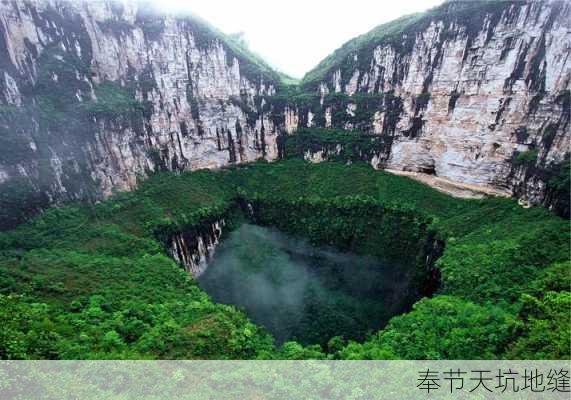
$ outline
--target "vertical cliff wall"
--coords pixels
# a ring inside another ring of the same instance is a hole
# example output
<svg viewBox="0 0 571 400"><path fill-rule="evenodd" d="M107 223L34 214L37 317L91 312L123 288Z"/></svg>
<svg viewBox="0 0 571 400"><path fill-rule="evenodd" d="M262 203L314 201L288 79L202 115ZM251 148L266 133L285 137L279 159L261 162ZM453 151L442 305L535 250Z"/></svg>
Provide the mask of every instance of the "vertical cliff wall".
<svg viewBox="0 0 571 400"><path fill-rule="evenodd" d="M355 140L344 132L311 132L288 147L311 159L320 160L329 156L370 161L373 167L425 172L466 184L487 186L534 203L543 203L569 214L568 181L558 175L568 173L571 96L571 4L561 0L499 1L450 1L428 12L395 20L347 43L312 70L297 87L285 87L276 72L235 43L195 17L162 15L146 4L130 1L4 0L0 6L0 228L10 227L49 204L78 199L102 199L116 190L134 189L138 179L160 170L178 171L218 167L262 158L272 160L285 155L285 134L294 135L301 128L340 128L361 135ZM304 142L325 136L326 145Z"/></svg>
<svg viewBox="0 0 571 400"><path fill-rule="evenodd" d="M31 209L62 200L105 197L113 191L133 188L138 178L158 170L184 170L216 167L263 158L277 158L276 128L255 103L257 96L274 94L278 78L272 70L195 17L166 16L156 13L149 6L134 2L99 2L53 0L0 1L0 187L7 204L29 201Z"/></svg>
<svg viewBox="0 0 571 400"><path fill-rule="evenodd" d="M225 220L221 219L211 223L202 224L178 233L172 236L167 246L168 252L175 261L184 267L187 272L191 273L194 277L198 277L206 270L208 263L212 258L222 236L222 230L225 225Z"/></svg>
<svg viewBox="0 0 571 400"><path fill-rule="evenodd" d="M383 137L388 146L372 160L376 166L430 173L463 183L493 187L535 203L546 201L549 181L569 152L570 129L571 33L571 3L564 1L482 1L462 2L450 1L430 11L394 21L348 43L326 59L303 79L302 94L295 94L282 105L287 130L293 133L297 128L315 126L354 129Z"/></svg>

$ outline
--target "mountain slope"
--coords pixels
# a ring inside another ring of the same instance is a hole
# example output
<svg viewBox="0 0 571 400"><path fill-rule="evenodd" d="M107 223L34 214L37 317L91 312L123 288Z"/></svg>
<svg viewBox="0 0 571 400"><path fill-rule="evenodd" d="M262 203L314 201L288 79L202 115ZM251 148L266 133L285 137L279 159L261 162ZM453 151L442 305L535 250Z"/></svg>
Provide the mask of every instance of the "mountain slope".
<svg viewBox="0 0 571 400"><path fill-rule="evenodd" d="M423 12L403 16L393 21L380 25L366 33L350 40L323 60L303 77L302 84L306 89L319 83L335 72L335 68L342 68L347 64L351 64L353 56L357 55L360 63L364 65L370 62L374 48L381 45L390 45L403 51L414 43L415 35L426 29L435 21L440 20L465 25L466 30L475 30L484 26L485 19L490 15L497 17L510 6L521 2L508 0L504 1L491 0L458 1L450 0L443 4Z"/></svg>
<svg viewBox="0 0 571 400"><path fill-rule="evenodd" d="M325 60L296 85L232 39L193 15L163 15L143 3L106 1L98 2L60 0L0 2L0 221L0 228L10 227L48 205L76 199L100 200L116 190L132 190L140 179L162 170L178 171L218 167L261 159L272 160L285 156L287 135L304 131L299 128L340 128L349 132L318 140L327 133L294 137L302 143L297 152L313 161L346 153L380 168L430 173L461 184L476 185L515 196L533 204L543 203L564 215L569 214L568 175L571 63L571 7L567 1L450 1L427 12L403 17L350 41Z"/></svg>
<svg viewBox="0 0 571 400"><path fill-rule="evenodd" d="M381 26L349 42L324 60L301 81L302 101L293 101L286 110L286 129L291 132L300 127L330 127L356 130L383 137L383 144L369 159L375 166L434 174L461 183L485 186L514 195L532 203L556 203L567 194L554 194L558 173L568 161L570 133L571 31L571 5L562 1L482 1L464 2L450 1L427 12L408 16Z"/></svg>
<svg viewBox="0 0 571 400"><path fill-rule="evenodd" d="M219 166L265 158L277 158L276 137L279 131L260 111L254 100L260 95L272 95L280 83L280 75L237 43L194 16L163 15L144 4L133 2L75 2L63 0L1 2L0 7L0 186L2 208L16 223L19 219L17 208L24 203L30 205L19 213L26 214L49 203L75 199L99 199L109 195L114 190L134 189L138 178L158 170L184 170Z"/></svg>

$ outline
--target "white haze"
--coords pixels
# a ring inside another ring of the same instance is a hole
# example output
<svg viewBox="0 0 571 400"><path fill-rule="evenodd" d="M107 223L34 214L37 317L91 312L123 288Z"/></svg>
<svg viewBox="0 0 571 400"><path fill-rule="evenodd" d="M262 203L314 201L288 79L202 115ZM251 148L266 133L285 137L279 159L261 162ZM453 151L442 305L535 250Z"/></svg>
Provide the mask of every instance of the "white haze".
<svg viewBox="0 0 571 400"><path fill-rule="evenodd" d="M362 0L340 1L306 0L282 0L278 1L260 0L190 0L154 0L158 7L168 11L185 10L190 11L202 17L225 33L243 32L251 50L263 57L273 67L294 77L300 78L329 54L344 43L354 37L367 32L378 25L385 23L404 15L423 11L439 4L444 0Z"/></svg>

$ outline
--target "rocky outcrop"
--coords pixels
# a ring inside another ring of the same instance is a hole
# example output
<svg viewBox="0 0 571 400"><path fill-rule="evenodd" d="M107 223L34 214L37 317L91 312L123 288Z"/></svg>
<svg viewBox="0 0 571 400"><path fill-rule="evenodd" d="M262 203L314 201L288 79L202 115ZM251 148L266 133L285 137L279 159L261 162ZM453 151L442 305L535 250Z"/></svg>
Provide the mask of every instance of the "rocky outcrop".
<svg viewBox="0 0 571 400"><path fill-rule="evenodd" d="M104 198L116 190L134 189L139 179L157 171L183 171L286 156L285 134L294 135L302 128L339 128L366 133L363 138L336 143L328 138L325 145L313 142L308 150L299 146L298 155L316 161L333 157L370 161L375 167L432 174L459 184L480 186L516 196L528 203L543 203L568 212L570 201L560 194L564 179L553 185L554 171L563 171L569 153L571 94L571 5L565 1L449 1L429 12L396 20L346 44L307 75L299 88L282 90L279 75L222 34L192 16L160 15L147 5L129 1L11 0L0 2L0 229L12 226L47 205L67 200Z"/></svg>
<svg viewBox="0 0 571 400"><path fill-rule="evenodd" d="M218 221L201 225L192 229L175 234L171 239L168 248L168 252L171 256L176 261L195 277L198 277L207 269L208 263L212 258L222 235L222 229L225 225L225 218Z"/></svg>
<svg viewBox="0 0 571 400"><path fill-rule="evenodd" d="M0 191L45 194L48 203L81 198L101 199L116 190L132 189L140 178L158 170L186 170L217 167L264 158L270 160L277 157L276 138L278 131L272 120L262 113L256 98L274 94L277 80L275 74L200 20L190 17L161 15L136 2L44 0L22 0L0 2L0 186ZM28 190L14 190L15 184Z"/></svg>
<svg viewBox="0 0 571 400"><path fill-rule="evenodd" d="M562 1L472 2L451 1L425 14L396 21L346 45L326 60L304 80L304 90L315 93L316 98L312 104L298 106L294 116L290 105L288 119L290 132L295 129L290 125L306 126L313 125L355 129L387 137L392 143L380 160L380 166L400 170L426 172L464 184L488 186L538 204L545 200L550 172L569 152L570 129L571 41L571 3Z"/></svg>

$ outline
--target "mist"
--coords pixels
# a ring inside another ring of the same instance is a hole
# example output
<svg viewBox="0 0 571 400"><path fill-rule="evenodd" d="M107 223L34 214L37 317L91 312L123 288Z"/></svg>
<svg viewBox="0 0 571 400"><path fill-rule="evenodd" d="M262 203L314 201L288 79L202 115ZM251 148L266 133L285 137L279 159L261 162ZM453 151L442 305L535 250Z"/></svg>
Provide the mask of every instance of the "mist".
<svg viewBox="0 0 571 400"><path fill-rule="evenodd" d="M213 259L205 273L199 279L199 284L217 302L235 305L243 309L253 321L265 327L276 339L278 343L290 340L296 340L304 344L315 344L326 345L330 338L337 336L358 340L384 326L390 317L404 311L413 302L412 277L411 269L385 263L373 258L338 252L334 249L313 247L306 241L293 238L272 228L244 224L230 234L219 246Z"/></svg>
<svg viewBox="0 0 571 400"><path fill-rule="evenodd" d="M258 54L273 67L296 78L300 78L336 49L352 38L365 33L377 26L408 14L424 11L440 4L444 0L403 0L396 2L365 0L353 0L350 6L326 1L315 1L292 0L283 3L258 0L252 0L245 2L231 2L220 0L194 0L190 2L182 2L178 0L150 0L160 9L173 12L190 11L202 17L227 34L240 32L252 51Z"/></svg>

